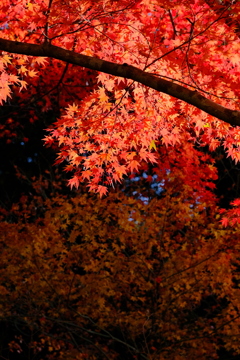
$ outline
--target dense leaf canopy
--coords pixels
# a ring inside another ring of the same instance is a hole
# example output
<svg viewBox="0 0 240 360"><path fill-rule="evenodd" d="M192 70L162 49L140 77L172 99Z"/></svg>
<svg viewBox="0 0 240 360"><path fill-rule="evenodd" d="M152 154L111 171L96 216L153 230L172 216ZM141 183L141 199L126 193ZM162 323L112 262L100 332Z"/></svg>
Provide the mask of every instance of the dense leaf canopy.
<svg viewBox="0 0 240 360"><path fill-rule="evenodd" d="M240 354L239 336L240 320L239 279L239 211L240 110L239 106L240 50L240 1L197 0L172 1L156 0L2 0L0 6L0 150L3 155L0 165L0 293L0 357L7 360L80 359L99 360L103 359L196 360L229 359Z"/></svg>
<svg viewBox="0 0 240 360"><path fill-rule="evenodd" d="M33 114L37 105L46 111L52 107L53 97L61 110L61 116L45 140L47 144L58 144L60 150L57 162L67 161L66 171L73 171L70 187L78 187L81 182L87 181L91 191L99 192L101 196L107 192L107 187L121 181L124 175L141 170L144 162L159 165L159 158L154 151L158 142L170 146L190 142L209 146L212 151L222 144L226 151L236 162L240 160L238 126L240 122L240 114L238 105L239 93L239 40L238 35L239 3L201 1L142 1L138 0L112 1L46 1L14 1L4 0L1 6L1 32L0 47L3 51L1 61L1 101L5 101L12 96L19 96L23 102L29 101L28 95L31 91L30 102Z"/></svg>

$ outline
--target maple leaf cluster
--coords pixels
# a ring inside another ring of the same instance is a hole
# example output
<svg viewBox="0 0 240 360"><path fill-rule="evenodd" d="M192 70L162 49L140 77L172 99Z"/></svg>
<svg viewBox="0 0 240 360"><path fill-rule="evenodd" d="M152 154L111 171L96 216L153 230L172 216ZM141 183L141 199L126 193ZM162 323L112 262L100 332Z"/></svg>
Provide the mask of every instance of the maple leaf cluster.
<svg viewBox="0 0 240 360"><path fill-rule="evenodd" d="M13 39L19 43L11 42L11 50L15 53L10 56L3 52L1 59L2 88L1 102L11 97L10 88L23 102L27 102L27 92L32 91L32 104L39 106L45 111L51 109L57 91L58 104L61 110L61 116L45 139L47 144L59 147L57 163L67 161L66 170L74 173L68 184L77 189L82 182L86 182L92 191L106 194L109 186L114 186L126 176L140 172L147 162L161 167L155 144L163 144L168 147L191 141L214 150L222 144L228 155L237 162L240 158L238 129L216 119L218 113L227 119L228 115L237 116L239 92L239 41L236 26L238 22L238 2L230 8L223 4L219 5L201 0L179 2L127 0L121 2L101 0L97 1L68 1L63 4L58 1L9 2L5 0L1 6L1 24L2 47ZM85 67L98 71L90 73L76 65L78 58L76 54L81 54ZM181 85L178 89L179 99L185 99L185 103L163 93L172 94L176 84ZM138 74L138 82L131 80L131 75L136 73L137 68L143 72ZM111 70L112 64L124 64L122 68ZM52 46L51 60L45 57ZM60 62L62 53L65 57L66 65ZM144 75L154 76L145 81ZM157 80L162 84L158 91ZM237 110L231 113L226 108ZM199 108L188 104L199 104ZM122 77L115 77L115 71ZM206 112L202 112L200 102ZM30 116L33 121L37 115ZM6 7L10 10L6 16ZM44 93L39 97L39 90ZM67 52L59 52L60 48Z"/></svg>

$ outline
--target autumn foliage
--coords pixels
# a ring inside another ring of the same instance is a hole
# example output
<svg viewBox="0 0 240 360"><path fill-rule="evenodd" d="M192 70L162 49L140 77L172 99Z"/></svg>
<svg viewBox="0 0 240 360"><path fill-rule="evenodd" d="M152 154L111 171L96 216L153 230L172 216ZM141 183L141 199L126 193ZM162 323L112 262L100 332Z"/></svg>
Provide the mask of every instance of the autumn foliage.
<svg viewBox="0 0 240 360"><path fill-rule="evenodd" d="M112 194L103 199L87 194L73 196L69 199L61 196L43 201L39 196L29 202L25 197L11 209L15 223L1 222L1 316L9 324L14 324L23 331L9 343L10 351L22 353L27 342L31 357L57 359L118 359L124 357L130 359L211 359L216 357L221 347L239 354L240 350L236 337L240 323L238 310L239 302L238 278L239 258L239 228L226 230L219 224L215 198L211 196L203 202L197 201L192 188L186 184L173 166L171 174L163 174L164 191L157 198L150 186L148 190L149 199L148 203L120 192ZM144 191L144 180L138 183L138 192ZM40 213L36 214L36 200Z"/></svg>
<svg viewBox="0 0 240 360"><path fill-rule="evenodd" d="M205 360L220 359L223 351L229 356L240 355L239 334L240 319L239 280L239 199L235 198L223 208L219 208L218 178L227 174L217 174L217 160L224 156L237 166L240 159L240 110L239 106L240 50L240 3L236 1L192 0L179 1L147 0L66 0L2 0L0 6L0 96L1 110L0 139L5 151L3 162L12 146L35 148L32 139L44 137L44 146L55 151L55 163L45 155L45 168L36 165L38 173L21 168L17 151L12 166L18 180L27 186L6 204L1 204L0 239L1 258L0 267L0 319L7 341L0 349L0 356L11 360L13 355L33 359L92 359ZM34 162L41 152L38 148L27 161ZM8 171L0 169L0 175L8 176ZM65 171L68 177L66 191L64 177ZM33 132L40 127L44 135ZM219 155L222 148L225 155Z"/></svg>
<svg viewBox="0 0 240 360"><path fill-rule="evenodd" d="M238 129L229 124L240 124L238 108L239 89L238 82L239 75L238 2L231 4L227 2L217 6L217 2L199 1L110 1L62 2L57 1L3 2L1 17L2 24L0 48L15 53L10 55L4 52L1 59L2 82L1 101L5 101L15 94L25 103L31 91L31 103L39 106L45 111L52 107L56 96L62 114L45 140L48 145L56 144L59 148L57 163L65 161L67 171L74 173L68 185L78 188L80 183L86 182L92 191L106 194L108 187L120 182L127 175L141 170L146 162L160 166L158 157L155 151L158 143L176 147L180 143L190 142L208 146L212 151L222 144L228 154L237 162L240 157L238 149L239 139ZM90 71L79 67L83 66L96 71ZM35 115L33 109L31 117L34 121Z"/></svg>

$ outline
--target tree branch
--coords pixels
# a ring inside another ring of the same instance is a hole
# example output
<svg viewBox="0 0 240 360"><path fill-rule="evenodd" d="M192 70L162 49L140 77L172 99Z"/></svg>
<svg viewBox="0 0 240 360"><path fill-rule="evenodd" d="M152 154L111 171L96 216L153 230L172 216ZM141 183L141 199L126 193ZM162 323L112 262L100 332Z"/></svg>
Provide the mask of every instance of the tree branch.
<svg viewBox="0 0 240 360"><path fill-rule="evenodd" d="M81 54L58 47L47 43L40 45L13 41L0 38L0 50L12 53L22 54L32 56L48 57L60 60L69 63L124 78L133 80L155 90L172 96L194 106L215 117L231 125L236 125L240 126L240 111L232 110L224 107L208 99L196 91L191 90L183 86L155 76L130 65L122 65Z"/></svg>

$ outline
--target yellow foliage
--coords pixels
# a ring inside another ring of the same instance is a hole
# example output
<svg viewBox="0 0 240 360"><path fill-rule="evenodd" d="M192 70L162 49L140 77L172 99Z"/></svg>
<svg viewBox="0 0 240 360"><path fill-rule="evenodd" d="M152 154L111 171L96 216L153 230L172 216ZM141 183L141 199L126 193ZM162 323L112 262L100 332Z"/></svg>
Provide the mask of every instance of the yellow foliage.
<svg viewBox="0 0 240 360"><path fill-rule="evenodd" d="M211 212L202 211L201 204L192 205L187 200L187 189L180 192L171 200L170 189L159 199L150 200L148 204L120 193L110 194L108 198L101 200L89 195L83 195L70 199L61 197L45 201L45 215L33 222L22 220L15 224L0 222L1 241L0 246L2 259L0 271L1 285L0 318L24 321L24 326L37 331L40 336L34 348L47 349L53 358L63 359L62 354L69 354L68 359L95 359L104 358L106 352L111 359L117 358L118 352L137 354L141 353L143 359L206 359L206 353L216 354L219 336L231 348L232 341L230 335L240 324L237 314L239 303L238 289L233 284L234 272L239 262L238 230L223 230Z"/></svg>

